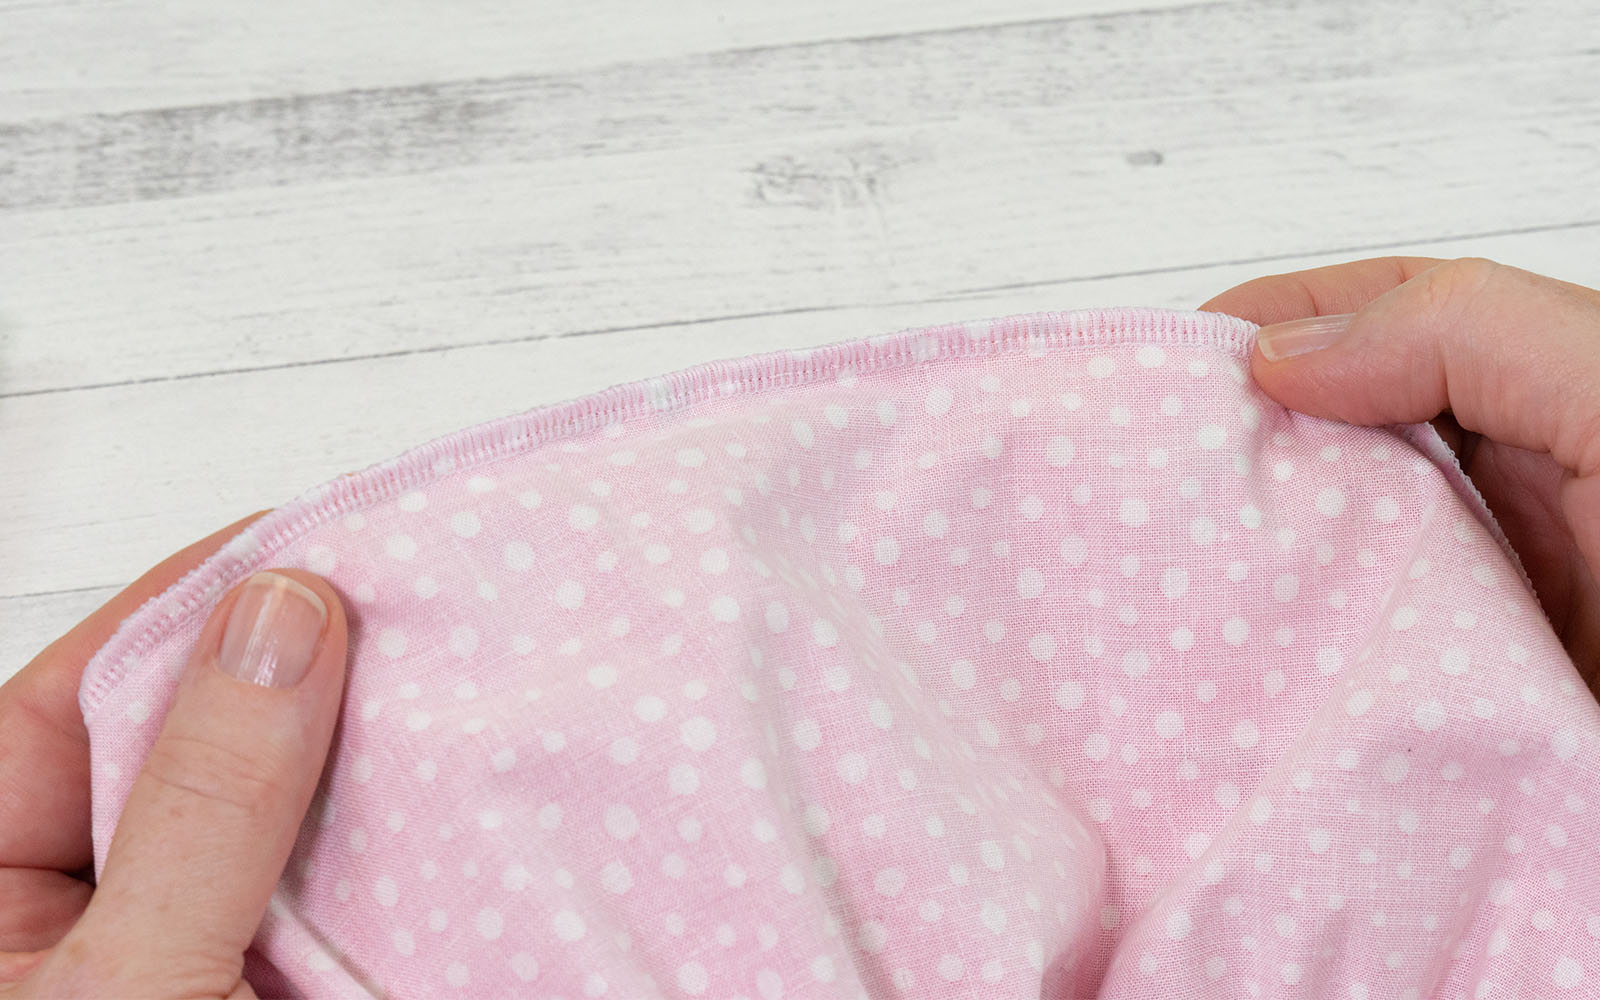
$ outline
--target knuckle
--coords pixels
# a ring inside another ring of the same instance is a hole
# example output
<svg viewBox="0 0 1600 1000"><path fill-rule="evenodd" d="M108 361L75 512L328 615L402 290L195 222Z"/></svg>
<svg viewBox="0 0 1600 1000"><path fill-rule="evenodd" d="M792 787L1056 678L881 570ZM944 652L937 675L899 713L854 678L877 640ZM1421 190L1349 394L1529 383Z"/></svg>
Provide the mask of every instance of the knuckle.
<svg viewBox="0 0 1600 1000"><path fill-rule="evenodd" d="M1447 261L1425 272L1420 276L1427 312L1430 317L1440 321L1447 321L1477 298L1484 288L1498 280L1504 267L1496 262L1483 257L1464 257Z"/></svg>
<svg viewBox="0 0 1600 1000"><path fill-rule="evenodd" d="M144 773L149 779L177 795L180 800L196 799L252 820L272 815L288 791L288 780L274 763L208 740L165 734L157 742L146 761Z"/></svg>

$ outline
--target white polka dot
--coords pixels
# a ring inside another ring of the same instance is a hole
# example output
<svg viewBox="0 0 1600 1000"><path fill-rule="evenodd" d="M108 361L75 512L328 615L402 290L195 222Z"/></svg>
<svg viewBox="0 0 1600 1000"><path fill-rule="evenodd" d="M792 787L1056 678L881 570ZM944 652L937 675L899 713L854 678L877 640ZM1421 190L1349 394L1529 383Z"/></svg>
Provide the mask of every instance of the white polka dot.
<svg viewBox="0 0 1600 1000"><path fill-rule="evenodd" d="M499 939L504 930L504 920L500 911L490 908L485 908L478 913L475 922L478 934L486 940L492 941Z"/></svg>
<svg viewBox="0 0 1600 1000"><path fill-rule="evenodd" d="M1045 451L1046 460L1050 465L1059 467L1069 464L1075 456L1075 446L1072 440L1063 436L1053 436L1048 440Z"/></svg>
<svg viewBox="0 0 1600 1000"><path fill-rule="evenodd" d="M794 439L802 448L809 449L814 445L814 433L809 423L802 420L796 420L791 423L791 429Z"/></svg>
<svg viewBox="0 0 1600 1000"><path fill-rule="evenodd" d="M1019 573L1017 580L1017 592L1020 597L1027 599L1035 598L1043 595L1045 583L1043 575L1037 569L1027 568Z"/></svg>
<svg viewBox="0 0 1600 1000"><path fill-rule="evenodd" d="M1316 665L1319 672L1324 675L1331 675L1336 673L1343 667L1343 655L1339 649L1331 647L1320 647L1316 653Z"/></svg>
<svg viewBox="0 0 1600 1000"><path fill-rule="evenodd" d="M1431 700L1417 706L1414 712L1413 718L1416 725L1425 732L1432 732L1438 730L1446 720L1446 712L1442 704L1436 700Z"/></svg>
<svg viewBox="0 0 1600 1000"><path fill-rule="evenodd" d="M479 634L469 626L454 626L451 631L448 643L448 647L453 654L463 659L471 658L477 650L479 645Z"/></svg>
<svg viewBox="0 0 1600 1000"><path fill-rule="evenodd" d="M668 787L675 795L690 795L697 791L700 786L699 772L691 765L680 762L670 768L668 774Z"/></svg>
<svg viewBox="0 0 1600 1000"><path fill-rule="evenodd" d="M1169 938L1173 940L1181 940L1188 936L1193 927L1193 922L1188 912L1182 909L1174 909L1167 914L1166 925L1166 931Z"/></svg>
<svg viewBox="0 0 1600 1000"><path fill-rule="evenodd" d="M796 746L807 751L816 749L820 745L821 737L820 726L815 720L807 718L797 721L793 727L792 734Z"/></svg>
<svg viewBox="0 0 1600 1000"><path fill-rule="evenodd" d="M626 841L635 835L639 829L639 824L636 816L632 809L620 803L607 806L604 816L604 827L614 839Z"/></svg>
<svg viewBox="0 0 1600 1000"><path fill-rule="evenodd" d="M1575 732L1569 729L1562 729L1551 735L1550 741L1552 752L1557 758L1564 761L1572 758L1579 749L1579 739Z"/></svg>
<svg viewBox="0 0 1600 1000"><path fill-rule="evenodd" d="M1236 724L1233 730L1233 740L1240 749L1248 749L1258 744L1260 737L1260 733L1255 721L1248 719L1243 719Z"/></svg>
<svg viewBox="0 0 1600 1000"><path fill-rule="evenodd" d="M849 784L858 784L866 778L868 770L868 762L863 754L851 752L840 757L836 765L838 774L843 781Z"/></svg>
<svg viewBox="0 0 1600 1000"><path fill-rule="evenodd" d="M1037 660L1044 662L1051 660L1055 651L1055 639L1047 633L1040 633L1032 637L1029 641L1029 649L1030 655Z"/></svg>
<svg viewBox="0 0 1600 1000"><path fill-rule="evenodd" d="M1138 527L1147 523L1149 516L1148 505L1144 499L1137 497L1128 497L1121 502L1120 519L1123 524L1130 527Z"/></svg>
<svg viewBox="0 0 1600 1000"><path fill-rule="evenodd" d="M1567 989L1573 988L1583 980L1583 970L1581 965L1574 959L1569 956L1562 956L1555 964L1552 971L1552 981L1558 988Z"/></svg>
<svg viewBox="0 0 1600 1000"><path fill-rule="evenodd" d="M1092 378L1101 379L1111 376L1115 369L1115 360L1108 356L1099 356L1090 360L1085 367L1087 372Z"/></svg>
<svg viewBox="0 0 1600 1000"><path fill-rule="evenodd" d="M1274 808L1269 798L1259 797L1252 801L1249 814L1251 821L1257 825L1262 825L1270 821L1274 812Z"/></svg>
<svg viewBox="0 0 1600 1000"><path fill-rule="evenodd" d="M945 980L953 982L961 979L964 972L964 963L960 956L953 954L945 954L940 959L937 967L939 975Z"/></svg>
<svg viewBox="0 0 1600 1000"><path fill-rule="evenodd" d="M1088 546L1086 540L1078 536L1068 536L1062 540L1060 547L1061 558L1070 566L1082 566L1088 558Z"/></svg>
<svg viewBox="0 0 1600 1000"><path fill-rule="evenodd" d="M1164 738L1174 738L1182 734L1184 727L1183 717L1177 711L1167 710L1160 713L1155 720L1155 729L1158 735Z"/></svg>
<svg viewBox="0 0 1600 1000"><path fill-rule="evenodd" d="M1382 497L1375 501L1373 508L1373 517L1380 523L1388 524L1394 522L1399 516L1400 511L1398 503L1391 497Z"/></svg>
<svg viewBox="0 0 1600 1000"><path fill-rule="evenodd" d="M967 660L956 660L951 663L950 674L952 682L959 690L970 690L976 682L976 670L973 664Z"/></svg>
<svg viewBox="0 0 1600 1000"><path fill-rule="evenodd" d="M563 608L573 611L582 605L585 595L585 589L581 583L569 579L558 585L554 595L556 603Z"/></svg>
<svg viewBox="0 0 1600 1000"><path fill-rule="evenodd" d="M711 602L710 609L713 618L718 621L726 623L737 621L740 616L740 608L737 600L730 596L722 595L717 597Z"/></svg>
<svg viewBox="0 0 1600 1000"><path fill-rule="evenodd" d="M580 917L571 910L558 910L554 917L550 918L550 930L554 930L556 936L564 941L577 941L581 939L587 929L584 925L584 918Z"/></svg>
<svg viewBox="0 0 1600 1000"><path fill-rule="evenodd" d="M1083 745L1083 754L1091 760L1099 761L1104 760L1109 753L1109 738L1103 733L1092 733L1085 738Z"/></svg>
<svg viewBox="0 0 1600 1000"><path fill-rule="evenodd" d="M998 841L986 840L980 843L979 847L980 857L984 865L991 870L998 871L1004 869L1005 861L1003 849Z"/></svg>
<svg viewBox="0 0 1600 1000"><path fill-rule="evenodd" d="M1282 574L1274 581L1273 590L1273 597L1280 602L1290 602L1297 596L1300 582L1298 576L1291 574Z"/></svg>
<svg viewBox="0 0 1600 1000"><path fill-rule="evenodd" d="M1234 617L1229 619L1224 623L1222 631L1225 641L1231 645L1236 646L1242 645L1246 641L1249 631L1247 622L1242 617Z"/></svg>
<svg viewBox="0 0 1600 1000"><path fill-rule="evenodd" d="M381 906L388 908L394 907L398 901L398 888L395 880L387 876L381 876L375 882L373 888L374 897Z"/></svg>
<svg viewBox="0 0 1600 1000"><path fill-rule="evenodd" d="M881 895L892 898L898 896L905 886L907 878L905 873L902 869L890 867L879 871L874 878L874 888Z"/></svg>
<svg viewBox="0 0 1600 1000"><path fill-rule="evenodd" d="M1078 709L1085 703L1086 693L1084 685L1080 682L1073 680L1069 680L1062 683L1057 689L1055 695L1056 704L1064 710L1071 711Z"/></svg>
<svg viewBox="0 0 1600 1000"><path fill-rule="evenodd" d="M338 563L337 555L330 549L324 546L313 546L307 549L306 558L306 567L316 574L326 576L330 575L336 570Z"/></svg>
<svg viewBox="0 0 1600 1000"><path fill-rule="evenodd" d="M1222 426L1210 424L1201 427L1197 433L1196 439L1201 448L1208 450L1214 450L1219 448L1226 442L1226 431Z"/></svg>
<svg viewBox="0 0 1600 1000"><path fill-rule="evenodd" d="M1126 675L1135 678L1144 676L1149 671L1150 661L1148 654L1142 649L1135 648L1125 651L1121 665Z"/></svg>
<svg viewBox="0 0 1600 1000"><path fill-rule="evenodd" d="M452 531L459 536L465 538L472 538L478 535L481 529L481 525L477 516L473 512L463 511L452 516L451 523Z"/></svg>
<svg viewBox="0 0 1600 1000"><path fill-rule="evenodd" d="M411 536L402 534L388 537L385 543L385 547L389 556L400 561L408 561L416 555L418 548L417 544Z"/></svg>
<svg viewBox="0 0 1600 1000"><path fill-rule="evenodd" d="M712 720L704 716L694 716L680 724L680 736L685 745L695 752L702 752L708 749L714 744L716 737L716 728Z"/></svg>
<svg viewBox="0 0 1600 1000"><path fill-rule="evenodd" d="M826 619L818 619L812 625L812 636L817 645L827 648L832 648L837 644L839 637L836 629L832 622Z"/></svg>
<svg viewBox="0 0 1600 1000"><path fill-rule="evenodd" d="M1159 367L1165 363L1166 357L1165 352L1158 346L1151 344L1146 344L1139 347L1135 355L1137 363L1143 367L1150 368Z"/></svg>
<svg viewBox="0 0 1600 1000"><path fill-rule="evenodd" d="M900 552L899 544L893 536L885 536L878 539L874 548L875 561L881 565L892 565L898 561Z"/></svg>
<svg viewBox="0 0 1600 1000"><path fill-rule="evenodd" d="M503 559L506 566L515 571L526 571L534 565L534 555L531 547L528 543L521 541L510 541L503 548Z"/></svg>
<svg viewBox="0 0 1600 1000"><path fill-rule="evenodd" d="M939 386L930 391L925 400L925 410L928 415L937 417L946 414L951 407L953 400L952 392L947 387Z"/></svg>
<svg viewBox="0 0 1600 1000"><path fill-rule="evenodd" d="M1318 511L1325 516L1336 517L1343 513L1346 505L1346 497L1342 490L1337 487L1327 487L1320 491L1316 499L1315 504Z"/></svg>

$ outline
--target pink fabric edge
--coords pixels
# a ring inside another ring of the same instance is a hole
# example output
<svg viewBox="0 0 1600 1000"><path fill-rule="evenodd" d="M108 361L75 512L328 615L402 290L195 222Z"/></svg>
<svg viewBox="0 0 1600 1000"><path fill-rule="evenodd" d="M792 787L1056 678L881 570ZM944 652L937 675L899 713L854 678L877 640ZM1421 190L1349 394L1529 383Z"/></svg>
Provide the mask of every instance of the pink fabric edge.
<svg viewBox="0 0 1600 1000"><path fill-rule="evenodd" d="M1257 324L1222 313L1135 307L1029 313L914 328L802 350L780 351L704 363L661 376L617 385L570 401L551 404L449 433L368 468L319 485L253 523L189 573L127 617L85 666L78 699L86 723L142 656L193 615L211 606L231 586L262 567L290 541L332 518L368 507L446 475L649 413L681 411L707 400L809 385L847 370L884 370L950 358L1001 354L1043 345L1046 350L1129 342L1205 344L1246 358L1254 348ZM1499 544L1531 593L1531 581L1483 498L1431 424L1425 422L1391 428L1439 466L1448 481Z"/></svg>

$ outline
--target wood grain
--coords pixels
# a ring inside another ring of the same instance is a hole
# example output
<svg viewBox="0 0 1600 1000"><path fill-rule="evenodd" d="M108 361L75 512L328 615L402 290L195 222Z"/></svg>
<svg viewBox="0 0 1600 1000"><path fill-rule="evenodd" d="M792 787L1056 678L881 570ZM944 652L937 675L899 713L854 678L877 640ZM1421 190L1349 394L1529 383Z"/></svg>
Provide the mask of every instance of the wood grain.
<svg viewBox="0 0 1600 1000"><path fill-rule="evenodd" d="M927 125L804 133L690 147L235 190L223 193L11 214L0 240L0 271L13 291L4 306L12 359L0 379L3 394L537 336L552 336L799 309L894 302L1104 274L1385 245L1401 232L1432 239L1600 222L1600 188L1590 182L1600 148L1600 92L1575 101L1589 126L1540 129L1520 109L1496 103L1505 82L1462 66L1441 90L1384 99L1393 81L1336 84L1187 115L1184 99L1140 100L1114 114L1092 104ZM1526 73L1530 95L1574 78L1573 67L1551 60ZM1434 127L1459 100L1481 107L1452 130Z"/></svg>
<svg viewBox="0 0 1600 1000"><path fill-rule="evenodd" d="M476 0L442 3L396 0L276 0L269 4L220 3L215 0L166 0L159 4L101 0L0 0L0 120L18 121L149 108L183 107L264 98L511 76L530 72L563 73L616 63L680 57L688 54L786 46L830 40L890 36L1037 20L1086 19L1199 4L1194 0L844 0L756 3L739 0L685 0L667 5L628 0L585 0L581 3Z"/></svg>

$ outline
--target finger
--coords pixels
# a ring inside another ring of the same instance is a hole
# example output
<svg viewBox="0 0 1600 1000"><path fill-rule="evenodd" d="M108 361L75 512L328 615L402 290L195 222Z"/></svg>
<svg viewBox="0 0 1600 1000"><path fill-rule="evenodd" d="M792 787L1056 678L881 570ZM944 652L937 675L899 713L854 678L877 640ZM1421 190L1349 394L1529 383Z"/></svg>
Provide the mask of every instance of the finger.
<svg viewBox="0 0 1600 1000"><path fill-rule="evenodd" d="M1551 454L1563 467L1584 478L1600 468L1600 293L1478 258L1468 258L1434 266L1347 315L1267 326L1260 329L1251 368L1260 387L1284 406L1312 415L1367 425L1423 421L1448 409L1462 428L1514 447Z"/></svg>
<svg viewBox="0 0 1600 1000"><path fill-rule="evenodd" d="M157 988L168 995L225 996L238 987L243 958L282 872L323 769L341 699L346 654L346 624L339 601L328 583L307 572L280 570L256 575L226 595L202 630L157 740L130 793L114 834L100 883L84 916L50 957L50 966L74 971L91 992L137 995Z"/></svg>
<svg viewBox="0 0 1600 1000"><path fill-rule="evenodd" d="M91 888L88 884L58 871L30 868L0 869L0 952L26 952L40 950L56 944L78 919L89 901Z"/></svg>
<svg viewBox="0 0 1600 1000"><path fill-rule="evenodd" d="M89 746L76 696L83 669L93 653L109 639L123 620L151 597L158 596L266 511L245 518L180 551L156 566L39 654L0 689L0 797L0 867L29 867L75 871L91 865Z"/></svg>
<svg viewBox="0 0 1600 1000"><path fill-rule="evenodd" d="M1368 259L1253 279L1220 294L1200 307L1202 311L1222 312L1265 325L1303 317L1353 312L1384 293L1444 261L1429 257L1386 257Z"/></svg>

